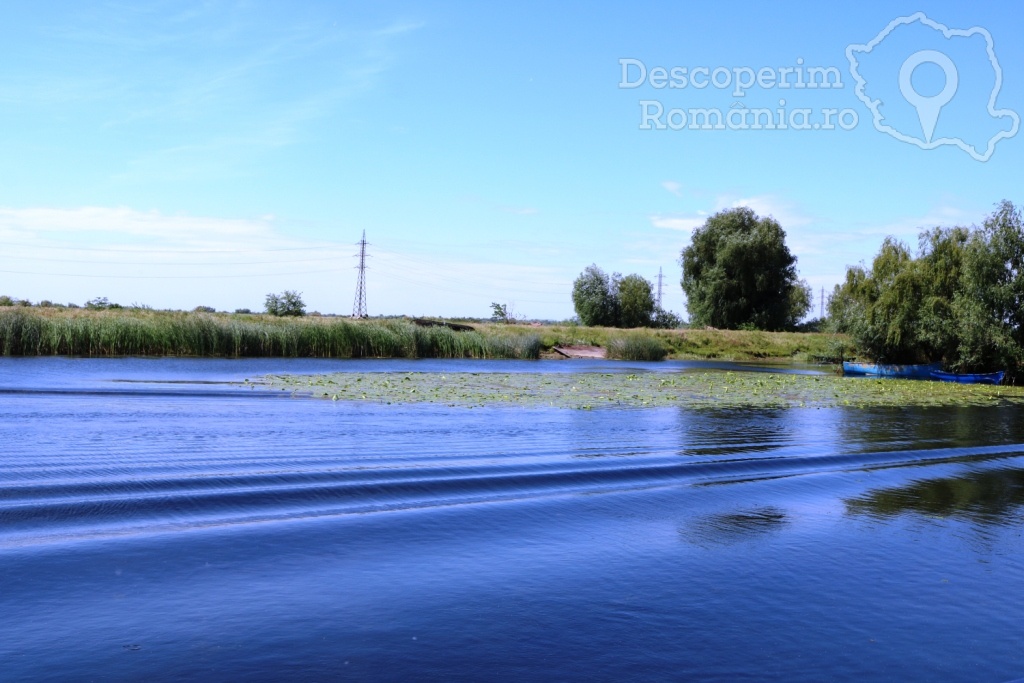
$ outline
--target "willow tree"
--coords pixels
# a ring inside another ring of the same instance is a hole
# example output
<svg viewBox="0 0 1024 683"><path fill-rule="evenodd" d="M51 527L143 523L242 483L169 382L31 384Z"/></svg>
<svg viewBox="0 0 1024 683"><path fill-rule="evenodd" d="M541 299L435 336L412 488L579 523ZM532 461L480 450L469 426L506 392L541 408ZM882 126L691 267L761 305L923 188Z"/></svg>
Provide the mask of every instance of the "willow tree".
<svg viewBox="0 0 1024 683"><path fill-rule="evenodd" d="M682 251L680 262L683 268L682 287L686 295L691 324L729 329L745 327L766 330L781 330L794 327L811 307L811 292L806 283L797 279L796 259L785 244L785 231L772 217L760 218L748 207L739 207L720 212L708 218L704 225L694 231L691 244Z"/></svg>
<svg viewBox="0 0 1024 683"><path fill-rule="evenodd" d="M583 324L589 326L606 326L613 327L618 324L619 311L618 294L618 283L619 279L617 275L609 276L595 264L587 267L574 282L572 296L575 311Z"/></svg>
<svg viewBox="0 0 1024 683"><path fill-rule="evenodd" d="M849 333L860 353L883 362L943 361L951 370L971 372L1005 369L1018 378L1024 377L1024 218L1013 204L1004 200L979 228L935 228L921 232L916 258L907 246L891 237L885 239L870 268L855 266L847 268L846 282L836 287L829 302L829 325L834 331Z"/></svg>
<svg viewBox="0 0 1024 683"><path fill-rule="evenodd" d="M631 274L621 279L618 283L619 318L618 326L626 328L648 327L652 325L655 311L655 303L652 283L637 274Z"/></svg>

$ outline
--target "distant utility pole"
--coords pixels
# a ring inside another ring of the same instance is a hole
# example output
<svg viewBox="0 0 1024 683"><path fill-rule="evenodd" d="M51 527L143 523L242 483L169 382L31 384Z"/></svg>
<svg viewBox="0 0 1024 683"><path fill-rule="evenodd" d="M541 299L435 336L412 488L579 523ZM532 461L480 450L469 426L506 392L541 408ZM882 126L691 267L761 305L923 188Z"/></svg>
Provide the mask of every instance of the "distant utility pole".
<svg viewBox="0 0 1024 683"><path fill-rule="evenodd" d="M361 241L358 243L360 247L357 283L352 316L354 318L368 318L366 300L365 272L366 268L366 248L367 244L364 229Z"/></svg>
<svg viewBox="0 0 1024 683"><path fill-rule="evenodd" d="M658 281L657 290L657 308L661 309L662 303L662 284L663 280L662 269L663 268L659 267Z"/></svg>
<svg viewBox="0 0 1024 683"><path fill-rule="evenodd" d="M824 289L822 286L821 290L820 303L820 313L819 318L824 319Z"/></svg>

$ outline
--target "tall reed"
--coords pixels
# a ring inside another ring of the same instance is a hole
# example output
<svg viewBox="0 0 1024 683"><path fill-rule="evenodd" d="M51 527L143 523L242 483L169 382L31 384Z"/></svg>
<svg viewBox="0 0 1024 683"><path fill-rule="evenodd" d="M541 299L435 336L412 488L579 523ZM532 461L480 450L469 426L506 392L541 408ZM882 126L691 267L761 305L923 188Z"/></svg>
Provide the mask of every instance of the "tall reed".
<svg viewBox="0 0 1024 683"><path fill-rule="evenodd" d="M610 339L606 351L607 358L635 361L659 361L664 359L668 351L661 341L654 337L638 333L634 333Z"/></svg>
<svg viewBox="0 0 1024 683"><path fill-rule="evenodd" d="M13 308L0 311L0 355L152 356L291 357L357 358L367 357L504 358L534 359L539 357L541 343L535 334L519 334L486 336L476 332L457 332L445 327L420 327L401 320L355 322L346 319L244 317L208 314L137 311L38 311Z"/></svg>

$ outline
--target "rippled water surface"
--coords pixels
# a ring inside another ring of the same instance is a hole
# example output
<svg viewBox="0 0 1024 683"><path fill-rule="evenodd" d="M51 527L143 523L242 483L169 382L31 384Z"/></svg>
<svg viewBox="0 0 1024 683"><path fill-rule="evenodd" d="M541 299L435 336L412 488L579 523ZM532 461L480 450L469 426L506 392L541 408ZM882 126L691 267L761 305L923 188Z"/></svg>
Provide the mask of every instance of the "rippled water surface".
<svg viewBox="0 0 1024 683"><path fill-rule="evenodd" d="M238 386L264 373L362 371L684 372L708 366L690 363L80 359L0 359L0 680L556 680L1005 681L1024 676L1024 420L1019 408L764 411L477 409L318 401Z"/></svg>

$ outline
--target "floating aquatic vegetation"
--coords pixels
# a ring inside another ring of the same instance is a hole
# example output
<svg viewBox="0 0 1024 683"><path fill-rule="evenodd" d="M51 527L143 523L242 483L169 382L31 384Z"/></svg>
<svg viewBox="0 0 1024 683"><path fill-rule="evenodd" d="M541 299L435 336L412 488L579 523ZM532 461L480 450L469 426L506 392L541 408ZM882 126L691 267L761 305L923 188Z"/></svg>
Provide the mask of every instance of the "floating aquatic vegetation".
<svg viewBox="0 0 1024 683"><path fill-rule="evenodd" d="M579 409L660 407L727 408L821 408L838 406L883 407L1024 404L1024 388L890 379L876 380L833 376L710 371L673 374L652 372L634 374L606 373L342 373L309 376L279 375L263 377L258 384L277 390L284 389L316 398L385 403L431 403L453 406L504 405Z"/></svg>

